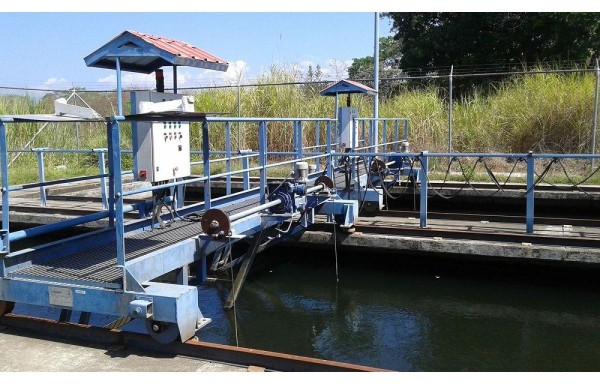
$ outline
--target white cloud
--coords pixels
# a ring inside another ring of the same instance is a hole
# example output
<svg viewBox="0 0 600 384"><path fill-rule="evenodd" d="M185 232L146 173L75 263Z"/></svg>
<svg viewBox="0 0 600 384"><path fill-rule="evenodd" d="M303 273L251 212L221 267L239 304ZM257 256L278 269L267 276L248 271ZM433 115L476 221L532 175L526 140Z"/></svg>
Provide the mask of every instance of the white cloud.
<svg viewBox="0 0 600 384"><path fill-rule="evenodd" d="M61 78L51 77L53 78L49 78L44 82L44 86L48 87L59 88L71 87L73 85L67 79Z"/></svg>

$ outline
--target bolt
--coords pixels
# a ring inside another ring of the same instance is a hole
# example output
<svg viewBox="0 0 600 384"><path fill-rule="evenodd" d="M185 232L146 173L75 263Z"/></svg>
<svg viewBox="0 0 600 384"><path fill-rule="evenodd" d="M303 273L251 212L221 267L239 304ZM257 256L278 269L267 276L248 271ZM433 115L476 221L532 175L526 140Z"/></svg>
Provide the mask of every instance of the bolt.
<svg viewBox="0 0 600 384"><path fill-rule="evenodd" d="M154 332L158 332L160 329L159 325L155 323L155 324L152 325L152 329Z"/></svg>
<svg viewBox="0 0 600 384"><path fill-rule="evenodd" d="M134 314L136 315L140 315L142 312L141 308L140 307L136 307L134 310Z"/></svg>
<svg viewBox="0 0 600 384"><path fill-rule="evenodd" d="M219 228L219 222L217 220L213 220L212 222L211 220L210 227L211 229L215 229Z"/></svg>

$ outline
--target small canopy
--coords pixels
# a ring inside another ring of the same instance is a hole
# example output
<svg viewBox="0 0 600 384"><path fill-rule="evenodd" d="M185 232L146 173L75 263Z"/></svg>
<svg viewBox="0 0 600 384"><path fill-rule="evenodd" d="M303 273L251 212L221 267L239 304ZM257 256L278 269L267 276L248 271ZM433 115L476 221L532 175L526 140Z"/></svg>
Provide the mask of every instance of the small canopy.
<svg viewBox="0 0 600 384"><path fill-rule="evenodd" d="M322 96L335 96L339 94L346 94L359 93L371 95L376 95L377 91L369 87L357 82L350 80L342 80L329 86L321 91L320 94Z"/></svg>
<svg viewBox="0 0 600 384"><path fill-rule="evenodd" d="M187 66L222 71L226 71L228 67L227 62L187 43L172 39L126 30L106 44L84 58L86 65L92 67L115 69L116 65L116 57L120 58L121 69L125 71L145 73L150 73L164 66Z"/></svg>

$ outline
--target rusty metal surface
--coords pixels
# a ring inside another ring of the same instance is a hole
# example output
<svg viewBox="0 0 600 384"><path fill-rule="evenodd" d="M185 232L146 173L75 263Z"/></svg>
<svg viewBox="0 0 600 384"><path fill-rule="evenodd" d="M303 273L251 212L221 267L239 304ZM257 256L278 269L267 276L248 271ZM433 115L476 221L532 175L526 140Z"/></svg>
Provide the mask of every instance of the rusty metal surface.
<svg viewBox="0 0 600 384"><path fill-rule="evenodd" d="M210 62L228 64L225 60L219 58L188 43L182 41L135 31L129 30L126 31L138 37L160 49L164 50L178 56L198 60L204 60Z"/></svg>
<svg viewBox="0 0 600 384"><path fill-rule="evenodd" d="M148 335L70 323L60 323L56 321L10 314L0 317L0 326L8 327L3 332L18 332L34 338L51 338L66 343L88 345L93 342L96 346L103 346L108 350L116 345L136 350L147 351L163 354L167 357L174 354L244 366L259 366L271 371L302 372L383 372L387 370L364 366L254 349L223 345L191 340L184 343L160 344L151 339Z"/></svg>

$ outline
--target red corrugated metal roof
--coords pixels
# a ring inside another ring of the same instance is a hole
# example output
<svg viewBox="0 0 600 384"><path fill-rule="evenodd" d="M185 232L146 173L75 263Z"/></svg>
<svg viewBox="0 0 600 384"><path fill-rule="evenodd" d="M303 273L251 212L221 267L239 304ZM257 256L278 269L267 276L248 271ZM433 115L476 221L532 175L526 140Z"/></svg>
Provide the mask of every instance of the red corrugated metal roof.
<svg viewBox="0 0 600 384"><path fill-rule="evenodd" d="M138 32L130 30L125 31L128 32L161 49L178 56L198 60L203 60L218 63L229 64L224 60L223 60L187 43L172 39Z"/></svg>

